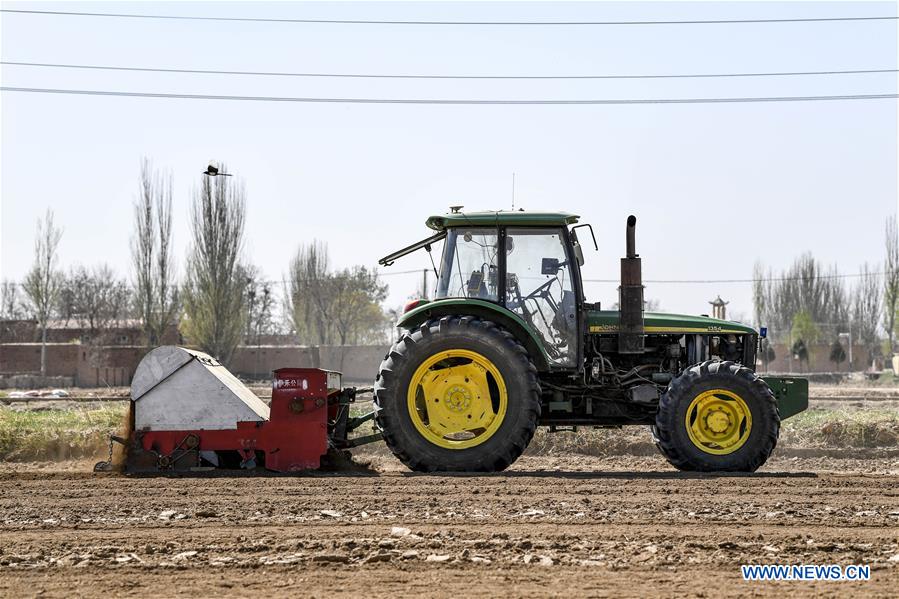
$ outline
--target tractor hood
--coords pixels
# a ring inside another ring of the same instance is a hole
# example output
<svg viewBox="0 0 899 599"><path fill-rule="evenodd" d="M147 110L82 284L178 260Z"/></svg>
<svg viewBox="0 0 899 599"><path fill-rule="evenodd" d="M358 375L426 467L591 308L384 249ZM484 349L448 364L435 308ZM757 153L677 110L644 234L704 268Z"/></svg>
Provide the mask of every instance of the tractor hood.
<svg viewBox="0 0 899 599"><path fill-rule="evenodd" d="M740 323L702 316L649 312L645 312L644 317L646 334L653 334L714 333L751 334L757 334L753 328ZM587 317L588 330L592 333L617 333L619 328L619 311L605 310L603 311L589 311Z"/></svg>

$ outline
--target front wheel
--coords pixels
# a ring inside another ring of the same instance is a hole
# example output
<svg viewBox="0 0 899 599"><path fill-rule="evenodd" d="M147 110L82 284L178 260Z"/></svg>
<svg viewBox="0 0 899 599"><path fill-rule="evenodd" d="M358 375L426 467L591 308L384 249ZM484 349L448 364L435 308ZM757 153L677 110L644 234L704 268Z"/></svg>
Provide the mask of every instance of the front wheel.
<svg viewBox="0 0 899 599"><path fill-rule="evenodd" d="M775 397L766 383L751 370L736 363L708 361L690 368L674 379L661 399L655 425L656 446L669 462L678 469L690 471L754 471L764 464L775 447L779 433L780 421Z"/></svg>
<svg viewBox="0 0 899 599"><path fill-rule="evenodd" d="M426 322L401 337L381 364L375 385L375 399L379 409L375 418L391 451L413 471L500 471L509 466L524 450L533 436L540 411L540 392L535 369L522 345L508 332L489 321L470 317L448 316Z"/></svg>

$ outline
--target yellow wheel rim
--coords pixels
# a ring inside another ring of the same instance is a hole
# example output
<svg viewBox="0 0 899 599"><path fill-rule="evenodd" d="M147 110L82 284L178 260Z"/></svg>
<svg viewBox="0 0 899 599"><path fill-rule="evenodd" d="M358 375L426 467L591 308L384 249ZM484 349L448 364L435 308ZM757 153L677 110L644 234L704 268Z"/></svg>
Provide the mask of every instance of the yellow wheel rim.
<svg viewBox="0 0 899 599"><path fill-rule="evenodd" d="M750 434L752 422L750 410L745 401L737 394L723 389L714 389L702 393L693 399L687 410L685 422L689 438L696 447L709 454L722 455L733 453L745 444Z"/></svg>
<svg viewBox="0 0 899 599"><path fill-rule="evenodd" d="M408 410L413 423L420 434L433 444L447 449L465 449L479 445L491 437L501 425L506 414L508 399L504 379L495 365L483 355L470 350L454 349L432 355L421 364L413 375L407 393Z"/></svg>

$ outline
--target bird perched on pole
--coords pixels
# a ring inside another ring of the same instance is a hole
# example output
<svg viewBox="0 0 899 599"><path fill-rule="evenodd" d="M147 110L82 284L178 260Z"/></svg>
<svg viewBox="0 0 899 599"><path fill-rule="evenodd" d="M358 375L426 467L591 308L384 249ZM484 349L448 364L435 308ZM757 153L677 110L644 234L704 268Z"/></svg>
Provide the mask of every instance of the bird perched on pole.
<svg viewBox="0 0 899 599"><path fill-rule="evenodd" d="M228 173L220 173L218 167L214 166L211 161L206 170L202 174L209 176L233 176Z"/></svg>

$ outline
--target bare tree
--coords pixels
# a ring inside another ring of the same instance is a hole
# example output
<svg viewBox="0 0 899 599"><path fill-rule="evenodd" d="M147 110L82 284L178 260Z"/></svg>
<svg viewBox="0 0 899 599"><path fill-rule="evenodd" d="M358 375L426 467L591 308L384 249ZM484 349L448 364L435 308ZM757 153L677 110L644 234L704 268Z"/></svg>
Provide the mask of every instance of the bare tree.
<svg viewBox="0 0 899 599"><path fill-rule="evenodd" d="M264 335L272 334L276 328L274 315L275 299L271 282L264 280L262 271L256 266L242 267L243 276L246 283L245 296L245 309L247 316L245 327L245 343L259 346Z"/></svg>
<svg viewBox="0 0 899 599"><path fill-rule="evenodd" d="M63 231L55 225L53 212L48 209L44 218L38 220L34 251L34 263L26 277L23 287L30 304L30 308L38 324L41 334L40 374L46 376L46 352L47 326L56 303L60 285L60 276L57 265L57 252Z"/></svg>
<svg viewBox="0 0 899 599"><path fill-rule="evenodd" d="M341 345L369 343L382 330L386 316L380 304L387 296L387 286L380 283L376 274L362 266L355 266L331 275L330 291L333 303L334 324L337 332L337 339Z"/></svg>
<svg viewBox="0 0 899 599"><path fill-rule="evenodd" d="M658 312L662 310L662 308L660 300L656 298L649 298L644 301L644 312Z"/></svg>
<svg viewBox="0 0 899 599"><path fill-rule="evenodd" d="M857 332L858 338L871 356L877 356L879 348L879 342L878 333L880 318L882 314L882 287L878 274L865 263L860 271L860 276L853 290L853 309L852 314L853 330Z"/></svg>
<svg viewBox="0 0 899 599"><path fill-rule="evenodd" d="M327 344L331 337L333 322L330 312L331 305L328 296L329 263L327 245L314 239L310 244L299 246L289 265L288 278L285 284L285 309L295 332L301 343L311 343Z"/></svg>
<svg viewBox="0 0 899 599"><path fill-rule="evenodd" d="M130 291L125 281L118 278L112 268L105 264L89 269L80 265L72 267L68 275L62 278L58 312L67 320L73 320L87 333L90 343L99 344L105 341L105 336L111 328L115 327L127 311L130 299Z"/></svg>
<svg viewBox="0 0 899 599"><path fill-rule="evenodd" d="M389 344L397 341L398 332L396 325L403 313L403 306L384 309L384 319L381 330L375 332L375 336L373 342L377 344Z"/></svg>
<svg viewBox="0 0 899 599"><path fill-rule="evenodd" d="M896 216L892 216L886 221L885 242L886 255L884 269L884 292L885 326L889 341L889 348L891 353L896 352L895 339L895 329L897 313L899 306L899 228Z"/></svg>
<svg viewBox="0 0 899 599"><path fill-rule="evenodd" d="M807 313L812 322L842 329L849 319L849 301L845 287L835 267L826 268L810 254L806 253L798 257L790 268L776 276L765 272L760 264L756 265L754 272L753 299L755 316L769 326L773 337L783 340L789 335L796 315L802 312Z"/></svg>
<svg viewBox="0 0 899 599"><path fill-rule="evenodd" d="M241 267L242 276L246 284L244 296L245 304L244 308L246 316L244 344L256 346L254 370L254 379L258 379L261 359L260 350L264 336L275 332L276 328L274 313L275 301L271 282L264 280L262 270L254 265Z"/></svg>
<svg viewBox="0 0 899 599"><path fill-rule="evenodd" d="M172 175L155 172L146 158L141 164L140 183L140 194L134 206L135 230L132 240L132 258L134 270L134 305L142 323L147 345L153 346L159 343L167 327L171 325L179 309L179 300L172 255Z"/></svg>
<svg viewBox="0 0 899 599"><path fill-rule="evenodd" d="M19 293L19 284L13 281L5 280L0 285L0 320L19 320L25 317L26 311Z"/></svg>
<svg viewBox="0 0 899 599"><path fill-rule="evenodd" d="M753 302L755 325L761 327L767 325L767 301L769 293L767 282L771 277L766 273L761 262L756 262L753 269Z"/></svg>
<svg viewBox="0 0 899 599"><path fill-rule="evenodd" d="M18 329L16 321L24 319L26 315L25 307L19 293L20 287L18 283L8 280L4 280L0 285L0 337L10 340L16 340Z"/></svg>
<svg viewBox="0 0 899 599"><path fill-rule="evenodd" d="M225 363L229 361L243 334L246 315L244 308L246 283L240 267L246 210L244 188L239 184L233 183L230 177L204 177L201 187L195 194L191 212L192 246L188 257L184 297L185 316L184 331L188 337L205 351Z"/></svg>
<svg viewBox="0 0 899 599"><path fill-rule="evenodd" d="M387 286L380 283L375 273L362 266L356 266L333 272L329 269L327 247L324 243L314 241L308 245L300 246L290 264L288 280L285 285L286 311L301 342L325 344L342 344L379 343L383 341L386 317L380 303L386 298Z"/></svg>

